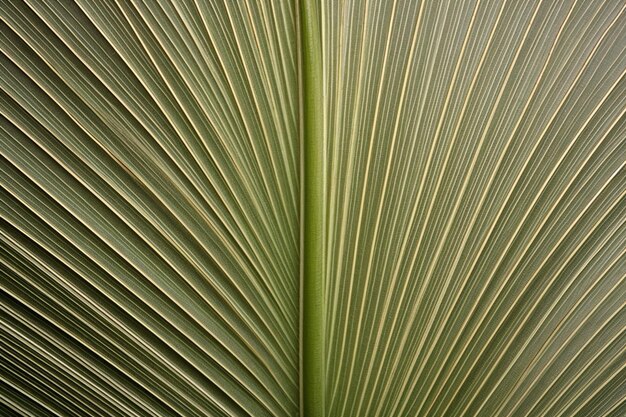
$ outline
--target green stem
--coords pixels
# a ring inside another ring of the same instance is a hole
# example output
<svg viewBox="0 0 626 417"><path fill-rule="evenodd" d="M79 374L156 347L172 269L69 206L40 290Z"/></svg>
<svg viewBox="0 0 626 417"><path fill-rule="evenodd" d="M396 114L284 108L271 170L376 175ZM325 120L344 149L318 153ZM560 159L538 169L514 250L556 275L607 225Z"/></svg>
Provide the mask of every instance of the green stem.
<svg viewBox="0 0 626 417"><path fill-rule="evenodd" d="M302 146L303 158L302 206L303 212L302 243L301 328L301 393L301 415L308 417L322 417L324 413L324 314L323 291L324 257L324 149L322 119L322 87L321 50L316 0L300 0L300 18L301 88Z"/></svg>

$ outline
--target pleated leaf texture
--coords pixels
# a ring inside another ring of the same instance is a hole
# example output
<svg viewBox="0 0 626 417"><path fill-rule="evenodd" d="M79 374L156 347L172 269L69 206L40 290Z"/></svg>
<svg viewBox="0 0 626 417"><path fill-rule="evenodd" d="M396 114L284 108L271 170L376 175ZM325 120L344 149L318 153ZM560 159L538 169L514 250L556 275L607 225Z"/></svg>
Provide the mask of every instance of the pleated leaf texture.
<svg viewBox="0 0 626 417"><path fill-rule="evenodd" d="M562 417L626 416L626 1L622 0L299 0L118 0L3 0L1 5L0 244L0 416L45 416ZM306 333L315 327L324 333L311 345ZM301 290L312 283L322 289L318 294ZM313 401L302 392L317 392L324 401ZM323 378L314 387L307 370ZM311 201L321 210L309 219ZM309 173L309 162L324 169ZM311 144L322 152L307 153ZM319 274L309 274L308 261Z"/></svg>

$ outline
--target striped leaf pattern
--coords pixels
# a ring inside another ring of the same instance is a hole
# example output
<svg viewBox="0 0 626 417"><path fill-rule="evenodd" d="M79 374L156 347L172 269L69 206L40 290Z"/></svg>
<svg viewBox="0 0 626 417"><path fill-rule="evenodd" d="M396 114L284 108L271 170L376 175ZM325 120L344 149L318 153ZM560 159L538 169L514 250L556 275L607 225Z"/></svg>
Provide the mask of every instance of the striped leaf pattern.
<svg viewBox="0 0 626 417"><path fill-rule="evenodd" d="M626 4L622 1L593 2L571 1L398 1L328 2L323 12L326 130L328 146L327 329L327 411L329 416L615 416L625 413L626 297L626 170Z"/></svg>
<svg viewBox="0 0 626 417"><path fill-rule="evenodd" d="M3 1L2 54L2 259L2 349L3 403L20 413L38 415L225 415L294 416L298 408L298 268L299 210L295 17L291 5L256 2L65 2Z"/></svg>
<svg viewBox="0 0 626 417"><path fill-rule="evenodd" d="M622 0L294 0L274 1L254 0L7 0L2 2L0 134L0 415L57 416L303 416L302 341L302 249L312 237L302 232L307 189L302 186L309 114L302 110L312 93L320 102L321 140L323 175L322 255L320 313L323 320L323 402L306 406L327 417L479 416L616 417L626 414L626 61L626 2ZM320 90L303 90L302 19L316 19ZM311 14L300 16L301 5L310 6Z"/></svg>

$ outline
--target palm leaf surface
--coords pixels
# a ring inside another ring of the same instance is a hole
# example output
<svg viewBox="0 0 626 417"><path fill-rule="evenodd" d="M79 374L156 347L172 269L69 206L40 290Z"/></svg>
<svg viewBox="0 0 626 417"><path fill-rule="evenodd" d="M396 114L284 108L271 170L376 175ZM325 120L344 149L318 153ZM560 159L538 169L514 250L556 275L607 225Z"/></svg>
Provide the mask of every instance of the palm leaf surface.
<svg viewBox="0 0 626 417"><path fill-rule="evenodd" d="M294 416L301 409L311 416L617 416L626 411L625 373L626 179L626 5L621 1L414 1L305 2L309 15L293 2L131 1L10 1L2 9L2 303L2 405L7 412L29 415L213 415ZM302 185L301 157L312 139L323 152L313 162L324 168L317 180L323 187L320 274L308 277L321 284L319 315L325 328L319 369L325 383L309 388L322 394L325 401L300 407L300 353L301 309L300 257L314 236L301 230L308 188ZM311 41L321 76L316 89L303 87L312 63L301 59L301 30L313 21L320 31ZM321 122L319 134L311 135L306 103L313 96L320 102L313 115Z"/></svg>

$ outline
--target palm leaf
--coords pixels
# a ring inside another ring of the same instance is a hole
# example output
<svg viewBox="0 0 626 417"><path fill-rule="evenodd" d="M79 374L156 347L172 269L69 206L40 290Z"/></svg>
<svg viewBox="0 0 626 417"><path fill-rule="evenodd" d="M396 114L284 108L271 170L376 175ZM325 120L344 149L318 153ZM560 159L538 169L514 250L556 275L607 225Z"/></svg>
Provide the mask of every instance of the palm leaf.
<svg viewBox="0 0 626 417"><path fill-rule="evenodd" d="M0 414L14 415L401 416L618 416L626 412L626 172L626 4L622 1L530 0L302 2L149 0L109 2L7 0L1 10L2 87L0 145L1 225Z"/></svg>

